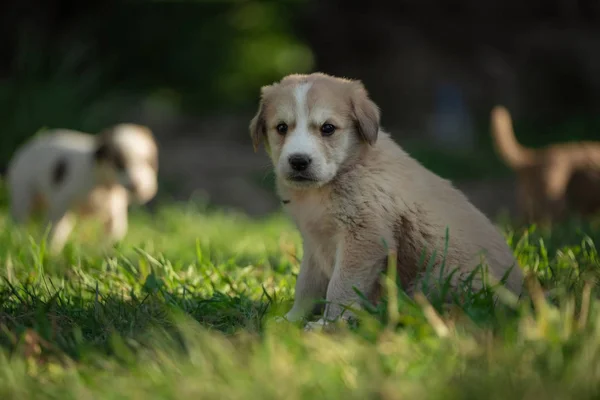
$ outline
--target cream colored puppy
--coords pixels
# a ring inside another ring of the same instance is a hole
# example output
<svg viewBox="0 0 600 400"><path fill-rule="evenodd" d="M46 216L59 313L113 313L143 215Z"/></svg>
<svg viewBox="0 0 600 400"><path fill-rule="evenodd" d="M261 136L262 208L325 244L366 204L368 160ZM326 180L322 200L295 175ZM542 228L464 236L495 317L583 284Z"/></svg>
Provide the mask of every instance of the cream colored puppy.
<svg viewBox="0 0 600 400"><path fill-rule="evenodd" d="M308 75L289 75L280 82L262 88L259 110L250 123L250 133L256 150L262 139L275 167L277 191L302 234L304 255L296 285L296 295L293 307L286 315L287 320L300 320L314 307L315 301L324 297L327 302L324 316L327 321L341 317L344 306L358 306L359 298L353 287L375 300L379 296L378 277L386 269L388 247L397 252L398 277L409 292L422 272L419 262L423 251L427 250L426 265L435 248L438 254L433 275L438 276L445 243L446 230L449 226L449 244L444 271L458 268L463 275L472 272L484 256L491 274L500 279L513 267L505 285L516 294L520 294L523 281L523 275L503 237L493 224L447 181L427 170L400 148L380 126L380 112L360 82L315 73ZM346 311L344 317L353 315Z"/></svg>
<svg viewBox="0 0 600 400"><path fill-rule="evenodd" d="M157 191L158 149L151 131L145 127L132 124L119 124L98 135L93 135L71 130L59 129L47 131L32 138L16 151L8 166L7 175L11 214L16 223L25 223L35 210L45 211L47 221L51 224L50 237L50 250L55 253L62 250L74 226L76 216L96 216L104 222L108 239L112 242L121 240L128 230L128 205L133 202L144 204L153 198Z"/></svg>

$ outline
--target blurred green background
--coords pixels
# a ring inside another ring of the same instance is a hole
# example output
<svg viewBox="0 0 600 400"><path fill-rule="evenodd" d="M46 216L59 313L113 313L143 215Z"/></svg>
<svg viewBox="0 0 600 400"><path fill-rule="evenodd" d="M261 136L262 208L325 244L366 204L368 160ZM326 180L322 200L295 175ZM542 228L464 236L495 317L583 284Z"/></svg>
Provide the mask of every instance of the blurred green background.
<svg viewBox="0 0 600 400"><path fill-rule="evenodd" d="M4 6L9 11L2 10L3 40L1 103L2 135L0 159L6 160L20 141L43 127L69 127L94 132L122 118L122 111L147 98L158 100L181 112L200 116L225 110L234 113L254 102L260 85L292 71L308 71L314 66L310 49L297 38L290 28L290 19L302 2L283 2L207 1L185 2L157 1L133 2L108 0L84 2L48 1L28 2L36 11L24 11L23 1Z"/></svg>
<svg viewBox="0 0 600 400"><path fill-rule="evenodd" d="M362 80L383 111L383 125L420 161L441 175L457 182L482 182L511 181L512 173L495 157L489 138L489 111L494 104L503 103L513 111L519 141L536 147L556 141L597 138L600 126L600 54L599 11L592 1L580 0L567 7L561 2L494 0L486 2L430 0L426 1L368 2L351 0L207 1L92 0L84 2L61 0L7 0L0 5L0 121L0 166L4 167L17 146L40 129L62 127L94 132L118 121L142 122L156 131L161 147L161 191L172 197L187 198L198 191L212 203L239 208L258 215L278 207L272 195L268 161L263 154L252 155L246 126L256 107L259 88L290 73L320 71Z"/></svg>

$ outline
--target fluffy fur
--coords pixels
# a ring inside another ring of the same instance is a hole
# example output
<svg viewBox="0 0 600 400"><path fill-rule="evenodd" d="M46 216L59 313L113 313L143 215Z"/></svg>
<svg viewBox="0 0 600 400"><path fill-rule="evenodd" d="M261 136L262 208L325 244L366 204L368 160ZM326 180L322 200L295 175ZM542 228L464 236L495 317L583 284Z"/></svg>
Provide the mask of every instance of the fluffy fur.
<svg viewBox="0 0 600 400"><path fill-rule="evenodd" d="M152 133L145 127L132 124L120 124L98 135L63 129L51 130L33 137L16 151L8 166L7 175L11 214L16 223L25 223L33 212L40 211L45 214L45 220L51 224L49 240L51 251L56 253L62 250L74 226L76 217L98 216L104 223L107 235L111 241L120 241L128 230L128 205L133 202L144 204L155 196L157 189L158 149Z"/></svg>
<svg viewBox="0 0 600 400"><path fill-rule="evenodd" d="M508 110L502 106L495 106L491 112L491 132L497 152L506 164L517 173L517 202L521 216L528 223L538 223L547 224L564 218L569 211L585 216L590 215L600 210L600 143L590 142L558 143L539 149L524 148L515 138L511 116Z"/></svg>
<svg viewBox="0 0 600 400"><path fill-rule="evenodd" d="M435 272L439 273L448 226L449 240L445 271L458 267L461 274L469 274L479 265L484 255L491 274L499 279L514 266L506 281L509 289L520 295L523 275L503 237L493 224L447 181L427 170L402 150L380 126L380 111L360 82L315 73L308 75L289 75L280 82L262 88L259 109L250 124L250 133L255 149L263 140L274 165L278 192L286 209L294 220L302 235L304 255L296 285L296 295L293 307L286 315L287 320L297 321L306 316L318 299L326 298L325 321L336 319L342 315L343 306L358 305L360 300L353 287L375 300L379 297L378 277L386 268L389 247L397 253L398 277L410 293L423 270L419 267L422 251L426 250L425 264L436 248ZM353 314L345 311L344 318Z"/></svg>

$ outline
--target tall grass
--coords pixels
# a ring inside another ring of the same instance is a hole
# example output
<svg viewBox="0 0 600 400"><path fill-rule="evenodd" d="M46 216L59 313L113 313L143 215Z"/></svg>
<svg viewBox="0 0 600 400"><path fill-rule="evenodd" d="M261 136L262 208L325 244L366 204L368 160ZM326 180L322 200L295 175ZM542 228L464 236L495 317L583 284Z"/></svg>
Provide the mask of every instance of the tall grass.
<svg viewBox="0 0 600 400"><path fill-rule="evenodd" d="M397 285L388 283L389 301L364 313L358 327L342 327L334 334L304 332L295 325L273 322L273 316L284 314L293 298L293 288L302 255L299 236L287 219L277 214L260 222L238 214L211 211L188 204L162 205L154 216L136 210L127 240L115 249L98 246L101 231L92 223L80 225L62 256L50 257L35 230L12 226L3 213L0 219L0 256L2 281L0 287L0 398L220 398L373 398L398 399L410 396L420 398L596 398L600 392L600 314L597 285L599 266L597 249L598 232L593 225L571 222L550 232L505 228L506 238L521 263L538 277L529 281L530 298L515 308L509 301L493 305L487 292L472 293L453 307L444 307L431 296L407 297Z"/></svg>

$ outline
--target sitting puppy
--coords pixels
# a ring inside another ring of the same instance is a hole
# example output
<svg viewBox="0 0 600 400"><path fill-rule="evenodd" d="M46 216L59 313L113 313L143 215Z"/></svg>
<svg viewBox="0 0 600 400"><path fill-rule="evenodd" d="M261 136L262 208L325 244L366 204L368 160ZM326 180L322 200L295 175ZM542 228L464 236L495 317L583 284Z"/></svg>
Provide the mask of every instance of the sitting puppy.
<svg viewBox="0 0 600 400"><path fill-rule="evenodd" d="M496 150L506 164L517 173L517 181L518 205L521 215L527 223L539 223L544 225L563 219L570 211L586 217L600 211L600 142L557 143L540 149L526 148L519 144L515 137L511 115L504 106L495 106L491 112L491 130Z"/></svg>
<svg viewBox="0 0 600 400"><path fill-rule="evenodd" d="M491 222L448 182L426 169L402 150L380 126L380 113L361 82L316 73L308 75L289 75L280 82L262 88L259 108L249 127L255 150L263 139L275 168L277 190L287 211L291 214L302 235L304 255L296 285L296 295L293 307L285 316L293 322L302 319L313 309L315 300L326 299L324 318L317 323L324 324L341 316L344 306L356 306L361 304L354 287L374 301L379 297L378 276L386 270L388 249L395 250L399 278L404 288L411 292L417 279L424 271L420 268L422 253L426 249L425 266L435 248L437 257L434 261L433 276L439 276L446 238L446 230L449 226L449 241L444 271L458 268L461 273L470 273L479 265L483 254L492 275L499 279L514 266L508 275L506 285L513 292L520 294L523 281L523 275L502 235ZM345 311L343 319L353 314ZM473 286L482 285L480 278ZM457 283L456 273L451 282Z"/></svg>
<svg viewBox="0 0 600 400"><path fill-rule="evenodd" d="M63 129L51 130L32 138L16 151L7 168L7 180L10 197L11 217L18 223L25 223L34 211L45 211L46 221L51 223L50 248L53 253L61 252L74 225L76 216L97 216L104 222L109 239L114 242L122 239L128 230L128 205L133 202L144 204L153 198L157 191L158 149L151 131L145 127L132 124L119 124L98 135L94 135Z"/></svg>

